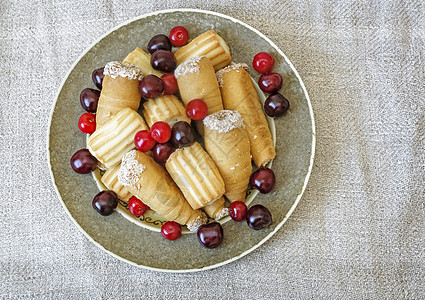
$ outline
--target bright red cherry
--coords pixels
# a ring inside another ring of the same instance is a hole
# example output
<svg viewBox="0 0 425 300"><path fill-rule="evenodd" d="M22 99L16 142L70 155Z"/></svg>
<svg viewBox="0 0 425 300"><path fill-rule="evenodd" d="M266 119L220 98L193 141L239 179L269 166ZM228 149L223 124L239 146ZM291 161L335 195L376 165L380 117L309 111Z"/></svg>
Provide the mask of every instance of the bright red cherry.
<svg viewBox="0 0 425 300"><path fill-rule="evenodd" d="M160 121L153 124L150 130L150 134L152 138L156 141L160 143L165 143L170 139L171 135L171 129L168 123Z"/></svg>
<svg viewBox="0 0 425 300"><path fill-rule="evenodd" d="M282 78L280 74L276 73L267 73L261 75L258 82L260 89L265 92L271 94L276 92L281 88L282 84Z"/></svg>
<svg viewBox="0 0 425 300"><path fill-rule="evenodd" d="M137 132L134 138L134 142L136 147L139 151L146 152L152 149L154 146L156 142L155 141L151 136L149 131L145 130L140 130L142 131Z"/></svg>
<svg viewBox="0 0 425 300"><path fill-rule="evenodd" d="M260 167L259 169L252 174L250 178L250 182L251 186L259 190L261 194L262 193L265 194L270 192L273 188L275 184L275 176L274 172L270 169L266 167Z"/></svg>
<svg viewBox="0 0 425 300"><path fill-rule="evenodd" d="M78 126L81 131L88 134L92 134L96 129L96 117L94 114L90 113L85 113L81 115L79 119Z"/></svg>
<svg viewBox="0 0 425 300"><path fill-rule="evenodd" d="M256 71L262 74L268 72L270 72L273 67L274 63L274 59L273 56L266 52L260 52L254 56L253 62L253 66Z"/></svg>
<svg viewBox="0 0 425 300"><path fill-rule="evenodd" d="M176 78L173 73L168 73L161 76L161 81L162 79L164 89L163 93L166 95L172 95L176 93L179 90Z"/></svg>
<svg viewBox="0 0 425 300"><path fill-rule="evenodd" d="M189 118L193 120L201 120L205 118L207 116L208 112L208 108L206 103L201 99L196 99L189 102L186 108L186 113Z"/></svg>
<svg viewBox="0 0 425 300"><path fill-rule="evenodd" d="M174 46L180 47L185 45L187 43L189 34L185 27L181 26L177 26L172 29L171 29L169 38L171 42Z"/></svg>
<svg viewBox="0 0 425 300"><path fill-rule="evenodd" d="M229 213L231 217L233 220L238 222L246 219L247 207L244 202L238 201L234 201L236 202L232 202L229 207Z"/></svg>
<svg viewBox="0 0 425 300"><path fill-rule="evenodd" d="M172 221L168 221L162 225L161 229L161 233L163 237L169 240L174 240L178 239L181 235L181 225L176 222Z"/></svg>
<svg viewBox="0 0 425 300"><path fill-rule="evenodd" d="M141 216L142 215L146 212L149 207L141 201L141 200L134 196L132 196L129 201L129 203L128 205L130 213L137 217Z"/></svg>

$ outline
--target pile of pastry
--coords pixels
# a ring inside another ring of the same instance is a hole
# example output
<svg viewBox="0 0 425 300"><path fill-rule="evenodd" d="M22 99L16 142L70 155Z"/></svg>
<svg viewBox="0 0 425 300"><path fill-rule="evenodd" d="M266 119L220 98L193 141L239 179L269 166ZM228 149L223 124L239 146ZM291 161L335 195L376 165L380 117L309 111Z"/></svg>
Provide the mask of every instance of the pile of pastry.
<svg viewBox="0 0 425 300"><path fill-rule="evenodd" d="M170 36L158 35L151 39L148 45L149 54L138 47L121 61L108 62L104 68L93 71L93 81L102 90L85 89L80 96L81 104L87 112L80 117L79 126L83 132L90 133L87 149L78 150L71 159L71 165L77 173L88 173L99 167L105 171L100 181L110 190L99 193L93 200L93 207L103 215L109 215L116 207L119 199L129 203L130 211L137 216L149 208L170 221L164 224L162 231L163 236L172 240L181 235L181 225L185 225L191 231L197 232L201 244L210 248L216 247L222 240L223 232L219 223L211 222L207 225L208 220L221 218L230 214L235 221L246 220L253 229L261 229L271 224L271 214L264 206L256 205L248 211L244 201L249 184L266 194L273 188L275 180L273 172L265 166L276 154L270 130L256 91L247 70L247 64L233 64L228 44L212 29L189 41L186 29L178 25L171 31ZM252 175L252 160L259 169ZM142 101L142 116L137 112ZM226 208L225 198L232 204ZM276 97L277 90L270 95Z"/></svg>

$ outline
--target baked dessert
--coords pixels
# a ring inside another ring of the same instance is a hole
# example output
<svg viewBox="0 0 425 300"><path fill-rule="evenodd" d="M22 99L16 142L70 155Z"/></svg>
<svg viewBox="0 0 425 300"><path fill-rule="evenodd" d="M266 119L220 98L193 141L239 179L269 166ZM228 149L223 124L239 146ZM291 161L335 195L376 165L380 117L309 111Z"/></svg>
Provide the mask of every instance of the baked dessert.
<svg viewBox="0 0 425 300"><path fill-rule="evenodd" d="M207 57L203 56L195 56L179 65L175 71L175 74L183 103L187 106L189 102L195 99L202 99L207 104L208 110L208 114L210 114L223 109L223 105L220 91L217 80L216 80L213 66ZM197 129L202 135L202 122L196 122Z"/></svg>
<svg viewBox="0 0 425 300"><path fill-rule="evenodd" d="M225 207L225 199L223 196L218 199L211 203L210 203L203 207L203 209L210 218L212 218L217 219L217 220L229 215L229 209Z"/></svg>
<svg viewBox="0 0 425 300"><path fill-rule="evenodd" d="M178 65L194 57L199 56L206 56L211 62L213 66L215 71L216 71L228 65L232 60L229 47L228 46L222 37L217 34L214 30L210 30L201 34L195 38L188 44L178 49L175 54Z"/></svg>
<svg viewBox="0 0 425 300"><path fill-rule="evenodd" d="M174 221L182 225L186 225L189 230L196 231L199 226L206 223L207 219L205 215L199 210L193 209L188 203L179 189L164 169L159 165L148 155L142 152L136 150L132 150L123 157L118 177L119 182L128 189L131 193L142 201L160 215L170 221Z"/></svg>
<svg viewBox="0 0 425 300"><path fill-rule="evenodd" d="M140 104L141 96L139 89L139 80L142 78L143 74L139 67L131 64L114 61L106 64L104 70L103 86L100 95L97 107L96 116L96 121L97 129L101 128L105 123L111 119L121 110L127 107L137 111Z"/></svg>
<svg viewBox="0 0 425 300"><path fill-rule="evenodd" d="M97 129L88 139L88 149L92 155L96 157L107 169L119 163L122 157L129 151L135 148L134 137L137 132L143 130L148 130L148 128L142 117L137 112L130 108L124 108L103 126Z"/></svg>
<svg viewBox="0 0 425 300"><path fill-rule="evenodd" d="M148 54L141 49L142 48L137 47L134 51L130 52L124 59L123 62L132 64L138 66L141 70L145 76L148 75L152 74L161 77L164 73L161 72L152 68L150 61L152 56Z"/></svg>
<svg viewBox="0 0 425 300"><path fill-rule="evenodd" d="M250 227L256 230L269 226L272 221L270 212L263 205L255 205L249 209L244 202L248 184L265 194L271 192L276 180L272 170L263 166L275 156L272 138L256 92L244 64L228 65L231 61L230 51L224 40L212 29L194 38L188 45L189 33L183 26L176 26L170 31L170 35L158 34L150 40L147 47L152 56L137 48L126 56L123 62L110 62L103 68L95 69L92 74L93 83L102 91L86 88L80 95L80 103L87 112L80 117L78 124L79 129L90 136L87 143L88 149L80 149L70 159L71 168L79 174L87 174L98 168L104 171L101 181L108 189L97 194L92 201L93 208L103 216L111 215L121 200L129 203L125 206L134 217L141 217L150 207L167 220L161 227L161 233L165 239L174 240L180 237L182 232L181 225L186 225L189 230L196 231L199 242L207 248L216 248L223 239L223 229L217 221L206 225L207 217L218 220L228 215L235 221L246 221ZM259 88L270 95L264 103L265 113L272 117L283 115L289 108L289 101L278 92L282 85L281 75L271 72L275 60L269 53L261 52L254 57L253 66L260 73ZM191 125L191 120L195 121L199 132L204 140L203 146L196 142L196 134ZM147 125L138 111L142 95L146 100L143 105L143 112ZM251 157L259 168L252 174ZM175 95L180 90L182 103ZM179 48L174 55L172 45ZM231 202L227 209L226 198Z"/></svg>
<svg viewBox="0 0 425 300"><path fill-rule="evenodd" d="M132 195L125 186L121 184L121 183L118 179L118 177L120 169L120 163L119 163L114 166L110 168L105 172L101 178L101 182L110 190L111 190L117 194L118 198L127 203L132 196Z"/></svg>
<svg viewBox="0 0 425 300"><path fill-rule="evenodd" d="M166 169L178 186L193 209L199 209L221 197L225 191L224 181L220 173L212 159L205 151L199 143L195 142L190 147L178 149L170 155L165 164Z"/></svg>
<svg viewBox="0 0 425 300"><path fill-rule="evenodd" d="M203 121L204 125L204 142L206 150L217 166L224 181L225 185L225 195L228 200L232 202L237 201L244 201L252 170L250 152L250 144L243 120L239 112L227 110L223 110L207 116Z"/></svg>
<svg viewBox="0 0 425 300"><path fill-rule="evenodd" d="M276 156L274 145L267 121L260 104L257 93L252 83L251 78L245 69L247 68L246 64L236 64L227 67L221 70L216 73L220 88L224 107L228 110L235 110L240 113L244 121L248 135L250 144L250 151L255 164L259 167L265 165Z"/></svg>
<svg viewBox="0 0 425 300"><path fill-rule="evenodd" d="M184 121L190 123L190 120L186 114L185 108L183 104L176 96L172 95L163 95L152 99L150 99L142 104L144 108L143 113L145 119L149 127L152 127L153 124L159 121L167 122L171 128L177 121Z"/></svg>

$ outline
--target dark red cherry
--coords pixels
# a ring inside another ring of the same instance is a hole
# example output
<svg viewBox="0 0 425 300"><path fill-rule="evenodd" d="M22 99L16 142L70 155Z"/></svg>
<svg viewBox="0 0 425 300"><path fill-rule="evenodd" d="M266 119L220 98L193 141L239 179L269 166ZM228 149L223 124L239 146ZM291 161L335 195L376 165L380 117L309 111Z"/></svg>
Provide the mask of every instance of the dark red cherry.
<svg viewBox="0 0 425 300"><path fill-rule="evenodd" d="M271 117L278 117L282 115L289 109L290 105L289 101L279 93L275 93L275 94L270 95L266 100L264 104L264 110L267 115Z"/></svg>
<svg viewBox="0 0 425 300"><path fill-rule="evenodd" d="M176 147L183 147L192 145L195 139L195 134L193 129L190 125L190 124L184 121L179 121L174 124L171 131L171 140Z"/></svg>
<svg viewBox="0 0 425 300"><path fill-rule="evenodd" d="M238 201L234 201L236 202L232 202L229 207L229 214L233 220L238 222L243 220L246 218L247 208L247 207L244 202Z"/></svg>
<svg viewBox="0 0 425 300"><path fill-rule="evenodd" d="M142 96L147 99L152 99L157 97L161 95L164 89L162 80L158 77L154 75L148 75L144 77L143 78L139 84L139 89L141 93Z"/></svg>
<svg viewBox="0 0 425 300"><path fill-rule="evenodd" d="M104 76L103 71L104 73L104 67L100 68L93 71L92 76L93 83L95 84L97 88L102 89L103 80Z"/></svg>
<svg viewBox="0 0 425 300"><path fill-rule="evenodd" d="M76 173L83 174L87 174L95 170L97 166L98 162L96 158L86 149L80 149L71 157L70 162L71 166Z"/></svg>
<svg viewBox="0 0 425 300"><path fill-rule="evenodd" d="M177 61L174 55L171 51L163 50L158 50L153 53L151 57L151 61L150 61L153 68L160 71L165 73L169 73L174 71L177 65Z"/></svg>
<svg viewBox="0 0 425 300"><path fill-rule="evenodd" d="M81 92L80 97L80 103L83 109L91 113L96 113L98 102L100 95L100 91L94 89L88 88L86 88Z"/></svg>
<svg viewBox="0 0 425 300"><path fill-rule="evenodd" d="M163 81L164 90L164 94L167 95L172 95L178 92L178 86L177 81L174 74L172 73L168 73L161 76L161 80Z"/></svg>
<svg viewBox="0 0 425 300"><path fill-rule="evenodd" d="M246 217L247 223L249 227L255 230L259 230L269 226L271 224L272 220L272 216L270 212L267 208L262 205L253 205L248 211Z"/></svg>
<svg viewBox="0 0 425 300"><path fill-rule="evenodd" d="M153 152L153 156L154 160L158 163L165 163L169 156L175 151L175 147L174 146L171 142L166 142L168 143L158 143L154 146L152 150Z"/></svg>
<svg viewBox="0 0 425 300"><path fill-rule="evenodd" d="M172 46L171 45L169 38L165 35L163 34L159 34L155 36L149 41L147 48L149 52L151 54L158 50L166 50L171 51Z"/></svg>
<svg viewBox="0 0 425 300"><path fill-rule="evenodd" d="M271 94L276 92L281 88L282 84L282 78L280 74L276 73L265 73L260 76L258 83L261 90L267 93Z"/></svg>
<svg viewBox="0 0 425 300"><path fill-rule="evenodd" d="M266 167L261 167L251 175L250 180L250 182L251 186L259 190L261 194L262 193L265 194L270 192L273 188L275 184L275 176L274 172L270 169Z"/></svg>
<svg viewBox="0 0 425 300"><path fill-rule="evenodd" d="M113 213L114 209L117 207L118 203L118 198L114 191L102 191L96 195L93 199L92 204L93 208L99 213L104 216L107 216Z"/></svg>
<svg viewBox="0 0 425 300"><path fill-rule="evenodd" d="M201 225L199 228L197 232L198 241L199 241L201 245L207 248L215 248L219 246L223 239L223 229L219 222L214 222L209 224Z"/></svg>

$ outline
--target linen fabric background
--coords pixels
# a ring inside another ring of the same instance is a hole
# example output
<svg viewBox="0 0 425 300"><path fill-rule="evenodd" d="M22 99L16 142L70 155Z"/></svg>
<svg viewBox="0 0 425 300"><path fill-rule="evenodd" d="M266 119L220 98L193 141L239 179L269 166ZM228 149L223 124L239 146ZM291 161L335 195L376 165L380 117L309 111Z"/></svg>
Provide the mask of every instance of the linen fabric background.
<svg viewBox="0 0 425 300"><path fill-rule="evenodd" d="M2 201L0 212L0 299L110 299L115 298L180 299L276 299L291 298L416 299L425 298L425 209L424 204L425 130L425 1L258 1L180 0L158 1L43 1L1 0L0 5L0 168L0 197ZM282 49L298 70L308 90L315 114L317 137L316 158L308 187L296 210L280 231L256 251L233 263L213 270L189 274L167 274L140 269L122 262L100 250L79 231L64 211L51 182L47 164L46 139L50 112L56 92L71 65L90 44L105 32L124 21L142 14L166 8L199 8L228 14L260 30Z"/></svg>

